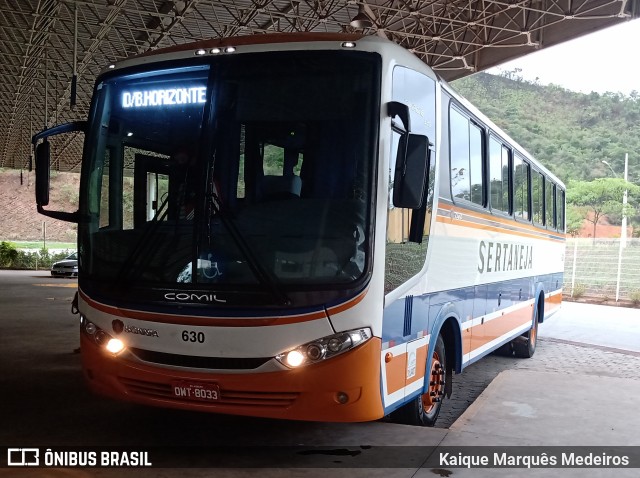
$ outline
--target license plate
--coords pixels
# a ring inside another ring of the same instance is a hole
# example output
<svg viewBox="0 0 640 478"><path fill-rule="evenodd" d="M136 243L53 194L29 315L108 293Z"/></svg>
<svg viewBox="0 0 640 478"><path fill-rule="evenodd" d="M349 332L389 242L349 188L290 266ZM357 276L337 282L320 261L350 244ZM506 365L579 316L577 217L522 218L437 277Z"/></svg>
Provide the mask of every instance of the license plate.
<svg viewBox="0 0 640 478"><path fill-rule="evenodd" d="M215 402L220 400L220 389L218 384L196 382L180 381L172 383L172 392L175 397L188 400L192 400L208 402Z"/></svg>

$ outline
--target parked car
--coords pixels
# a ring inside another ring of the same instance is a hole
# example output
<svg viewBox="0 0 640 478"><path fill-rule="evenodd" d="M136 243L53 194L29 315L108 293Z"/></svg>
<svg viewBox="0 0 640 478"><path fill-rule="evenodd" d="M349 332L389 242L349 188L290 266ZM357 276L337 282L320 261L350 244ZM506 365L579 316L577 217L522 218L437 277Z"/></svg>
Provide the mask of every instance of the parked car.
<svg viewBox="0 0 640 478"><path fill-rule="evenodd" d="M55 277L78 277L78 267L77 252L73 253L61 261L56 262L52 265L51 270L51 275Z"/></svg>

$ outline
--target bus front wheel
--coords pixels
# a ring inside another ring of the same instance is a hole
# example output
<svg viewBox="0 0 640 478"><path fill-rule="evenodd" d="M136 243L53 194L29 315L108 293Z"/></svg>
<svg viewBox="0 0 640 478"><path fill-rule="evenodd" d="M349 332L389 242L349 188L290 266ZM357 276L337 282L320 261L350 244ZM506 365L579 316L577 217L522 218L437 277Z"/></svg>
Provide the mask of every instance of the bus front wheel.
<svg viewBox="0 0 640 478"><path fill-rule="evenodd" d="M427 391L423 394L416 397L399 409L395 414L398 422L412 425L433 427L440 412L445 393L446 373L446 356L444 342L439 334L432 356L430 372L424 377L429 385Z"/></svg>

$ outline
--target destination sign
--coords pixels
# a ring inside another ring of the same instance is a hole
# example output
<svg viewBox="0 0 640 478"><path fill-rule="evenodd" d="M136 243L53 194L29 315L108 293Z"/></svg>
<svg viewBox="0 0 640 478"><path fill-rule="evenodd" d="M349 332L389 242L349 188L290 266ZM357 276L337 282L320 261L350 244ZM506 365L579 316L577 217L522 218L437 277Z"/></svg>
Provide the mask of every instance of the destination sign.
<svg viewBox="0 0 640 478"><path fill-rule="evenodd" d="M156 89L132 91L124 91L122 94L122 108L140 108L179 105L202 104L206 101L206 86L196 86L188 88L178 88Z"/></svg>

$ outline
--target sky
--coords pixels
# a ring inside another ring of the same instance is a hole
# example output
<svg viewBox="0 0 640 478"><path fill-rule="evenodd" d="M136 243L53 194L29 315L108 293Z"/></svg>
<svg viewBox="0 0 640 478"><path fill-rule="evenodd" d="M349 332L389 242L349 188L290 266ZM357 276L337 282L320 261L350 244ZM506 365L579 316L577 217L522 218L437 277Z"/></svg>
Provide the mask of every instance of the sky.
<svg viewBox="0 0 640 478"><path fill-rule="evenodd" d="M640 43L640 20L632 20L574 40L540 50L487 71L496 75L503 71L511 71L518 67L523 70L519 73L525 80L534 81L538 78L538 82L545 85L552 83L573 91L588 93L594 91L599 93L612 92L628 95L634 90L640 93L640 55L637 48Z"/></svg>

